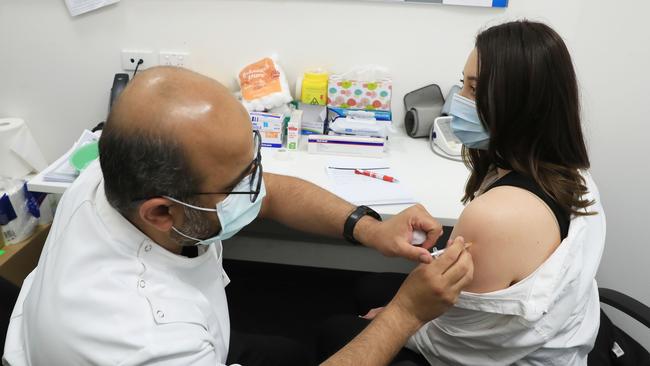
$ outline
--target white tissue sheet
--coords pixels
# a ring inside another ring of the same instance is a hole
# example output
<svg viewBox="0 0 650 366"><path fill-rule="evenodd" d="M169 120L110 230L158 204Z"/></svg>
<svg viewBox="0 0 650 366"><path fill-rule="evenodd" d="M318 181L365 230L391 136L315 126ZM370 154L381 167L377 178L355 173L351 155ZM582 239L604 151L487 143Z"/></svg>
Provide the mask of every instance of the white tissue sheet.
<svg viewBox="0 0 650 366"><path fill-rule="evenodd" d="M4 118L0 120L0 176L18 179L22 178L31 172L39 171L47 167L47 163L41 151L24 121L18 118Z"/></svg>

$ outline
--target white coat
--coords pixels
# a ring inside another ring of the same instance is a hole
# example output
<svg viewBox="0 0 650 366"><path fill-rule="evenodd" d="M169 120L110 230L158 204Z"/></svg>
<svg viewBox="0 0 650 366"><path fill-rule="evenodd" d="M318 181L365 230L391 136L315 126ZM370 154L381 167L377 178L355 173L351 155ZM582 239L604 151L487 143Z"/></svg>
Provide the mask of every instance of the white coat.
<svg viewBox="0 0 650 366"><path fill-rule="evenodd" d="M109 205L104 192L102 174L98 163L93 163L76 181L63 196L37 267L25 280L12 315L5 346L4 362L12 366L35 365L137 365L145 363L155 365L219 365L225 363L229 342L229 316L224 288L229 281L222 268L221 243L213 245L195 259L173 254L158 246Z"/></svg>

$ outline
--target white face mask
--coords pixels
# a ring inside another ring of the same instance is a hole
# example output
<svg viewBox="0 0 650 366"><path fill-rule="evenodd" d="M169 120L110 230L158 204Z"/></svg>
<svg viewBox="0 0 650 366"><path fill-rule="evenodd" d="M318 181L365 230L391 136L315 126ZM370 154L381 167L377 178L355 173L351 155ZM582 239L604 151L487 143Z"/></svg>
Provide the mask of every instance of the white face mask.
<svg viewBox="0 0 650 366"><path fill-rule="evenodd" d="M490 138L489 133L482 124L478 115L475 101L469 99L464 97L459 94L454 94L450 107L449 113L453 118L451 123L451 127L453 132L465 146L469 148L487 150L489 146L489 142Z"/></svg>
<svg viewBox="0 0 650 366"><path fill-rule="evenodd" d="M217 203L215 209L201 207L192 205L167 196L165 198L192 209L210 212L216 212L221 225L221 230L218 235L209 238L203 239L196 238L185 234L172 226L172 228L175 232L184 237L196 241L195 245L205 245L212 244L220 240L225 240L230 238L255 219L260 212L262 201L266 194L264 181L261 176L262 181L260 187L260 191L254 202L251 202L251 196L247 194L229 194L224 200ZM253 178L249 175L240 182L233 190L233 192L245 191L251 187L250 180Z"/></svg>

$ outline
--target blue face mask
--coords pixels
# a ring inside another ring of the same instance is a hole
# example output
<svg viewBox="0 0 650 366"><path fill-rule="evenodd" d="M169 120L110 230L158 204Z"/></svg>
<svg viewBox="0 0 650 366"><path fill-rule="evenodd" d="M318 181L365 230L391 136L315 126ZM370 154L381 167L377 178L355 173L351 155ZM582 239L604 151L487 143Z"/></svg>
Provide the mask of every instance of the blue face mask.
<svg viewBox="0 0 650 366"><path fill-rule="evenodd" d="M469 148L487 150L489 145L489 134L480 121L477 111L475 102L458 94L454 94L451 103L449 113L453 118L451 122L451 127L453 132L464 145Z"/></svg>
<svg viewBox="0 0 650 366"><path fill-rule="evenodd" d="M232 237L244 227L252 222L259 214L261 207L262 201L266 194L264 181L262 180L260 188L260 192L255 201L251 203L251 196L244 194L230 194L224 200L217 203L215 209L194 206L170 197L164 197L172 201L193 209L210 212L216 212L220 222L221 230L218 235L205 239L200 239L184 234L174 227L171 227L175 232L184 237L196 241L195 245L204 245L213 244L220 240L226 240ZM248 176L239 183L233 190L234 192L246 190L250 187L250 182L251 176Z"/></svg>

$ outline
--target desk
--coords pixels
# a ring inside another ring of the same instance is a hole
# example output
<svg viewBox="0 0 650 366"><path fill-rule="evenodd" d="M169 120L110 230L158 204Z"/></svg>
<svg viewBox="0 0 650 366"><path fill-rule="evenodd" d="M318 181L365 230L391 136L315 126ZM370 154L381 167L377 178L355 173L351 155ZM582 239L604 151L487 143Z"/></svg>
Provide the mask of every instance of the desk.
<svg viewBox="0 0 650 366"><path fill-rule="evenodd" d="M453 227L463 208L460 202L469 172L462 163L452 161L439 157L431 152L427 139L414 139L407 136L401 131L391 136L389 151L386 159L398 178L412 190L415 197L426 209L444 225ZM325 168L332 156L310 154L306 152L306 139L303 138L300 150L295 152L287 152L288 160L279 159L277 149L269 148L262 148L264 171L302 178L328 190L328 179ZM46 182L43 177L63 160L67 158L65 154L29 181L28 185L29 191L63 194L71 183ZM396 214L410 205L383 205L372 207L385 217Z"/></svg>
<svg viewBox="0 0 650 366"><path fill-rule="evenodd" d="M438 219L444 226L453 226L463 210L463 206L460 201L469 172L463 163L448 160L435 155L431 150L427 139L414 139L407 136L402 132L391 137L389 151L386 157L387 162L399 180L409 187L417 201L424 205L431 215ZM328 178L325 168L333 156L310 154L306 152L306 141L303 139L300 151L288 152L289 160L279 160L277 149L263 149L262 165L265 171L305 179L328 190ZM412 205L388 205L372 206L375 210L385 217L389 217Z"/></svg>
<svg viewBox="0 0 650 366"><path fill-rule="evenodd" d="M397 258L385 258L376 251L360 246L354 246L342 240L320 237L291 230L267 220L258 220L246 228L239 234L224 243L224 258L232 259L349 270L396 272L408 273L415 265L411 262ZM464 164L442 158L432 153L427 139L412 139L402 132L391 137L390 150L386 158L396 177L410 188L416 199L450 231L450 226L454 226L464 206L460 202L469 173ZM289 160L281 160L276 149L263 149L262 165L265 171L301 178L327 189L328 178L325 168L332 156L307 154L306 143L303 138L300 152L288 152ZM381 205L372 207L386 219L411 205Z"/></svg>
<svg viewBox="0 0 650 366"><path fill-rule="evenodd" d="M256 222L224 244L224 257L234 259L331 268L364 270L407 272L413 265L405 260L384 257L364 247L353 246L341 240L318 237L290 230L268 221ZM390 137L389 152L386 159L397 177L408 186L417 200L436 218L445 226L453 226L462 211L463 207L460 201L469 172L462 163L447 160L432 153L427 139L411 139L401 130ZM316 155L307 153L306 139L302 138L300 151L287 152L288 160L280 159L277 149L262 148L262 162L264 171L301 178L327 189L329 183L325 168L332 155ZM55 193L63 193L70 184L45 182L43 177L56 162L28 182L28 188L33 191ZM386 219L411 205L381 205L372 207Z"/></svg>

